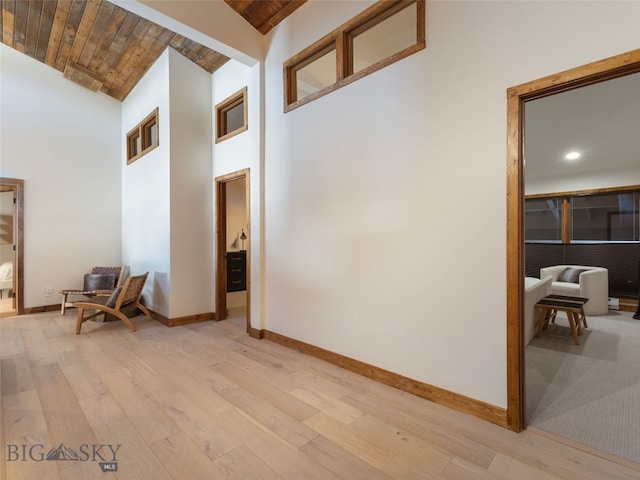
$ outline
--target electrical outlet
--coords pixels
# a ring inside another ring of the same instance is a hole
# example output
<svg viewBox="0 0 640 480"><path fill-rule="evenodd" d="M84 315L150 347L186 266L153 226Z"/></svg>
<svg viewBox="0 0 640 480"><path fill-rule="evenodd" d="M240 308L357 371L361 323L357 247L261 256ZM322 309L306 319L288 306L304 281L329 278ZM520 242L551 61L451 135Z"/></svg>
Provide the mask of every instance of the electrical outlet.
<svg viewBox="0 0 640 480"><path fill-rule="evenodd" d="M52 296L53 294L53 287L45 287L44 290L45 296Z"/></svg>

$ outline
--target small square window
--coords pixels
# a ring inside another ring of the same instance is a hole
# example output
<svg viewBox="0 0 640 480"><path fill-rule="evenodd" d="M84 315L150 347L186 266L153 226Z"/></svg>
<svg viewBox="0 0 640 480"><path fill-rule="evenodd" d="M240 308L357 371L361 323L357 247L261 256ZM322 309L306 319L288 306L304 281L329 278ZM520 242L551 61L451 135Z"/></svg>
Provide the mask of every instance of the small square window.
<svg viewBox="0 0 640 480"><path fill-rule="evenodd" d="M139 155L141 151L141 144L140 140L139 129L135 128L137 129L131 133L128 137L128 141L127 146L128 147L127 154L127 158L130 159Z"/></svg>
<svg viewBox="0 0 640 480"><path fill-rule="evenodd" d="M234 94L223 101L216 105L216 143L220 142L238 134L248 129L247 118L247 87Z"/></svg>
<svg viewBox="0 0 640 480"><path fill-rule="evenodd" d="M158 144L158 139L157 118L154 116L147 122L142 126L142 138L143 140L142 145L142 149L145 150L153 146Z"/></svg>
<svg viewBox="0 0 640 480"><path fill-rule="evenodd" d="M127 164L130 164L137 160L145 154L159 145L158 116L158 110L157 108L139 124L127 134Z"/></svg>

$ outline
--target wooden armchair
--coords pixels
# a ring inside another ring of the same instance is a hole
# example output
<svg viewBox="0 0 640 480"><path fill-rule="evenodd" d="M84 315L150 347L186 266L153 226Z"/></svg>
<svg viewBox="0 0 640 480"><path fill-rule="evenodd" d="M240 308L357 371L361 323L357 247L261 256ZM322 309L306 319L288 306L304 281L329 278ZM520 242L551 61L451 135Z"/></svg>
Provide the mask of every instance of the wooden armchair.
<svg viewBox="0 0 640 480"><path fill-rule="evenodd" d="M83 287L81 290L75 289L66 289L59 292L62 296L61 309L61 314L65 316L66 308L74 306L74 302L68 302L68 295L78 296L81 295L86 297L105 296L109 297L116 287L122 286L129 273L128 266L123 265L118 267L99 266L95 266L91 268L88 274L85 274Z"/></svg>
<svg viewBox="0 0 640 480"><path fill-rule="evenodd" d="M76 330L76 334L79 334L83 323L88 320L97 316L105 314L110 314L121 320L128 326L131 331L136 332L136 327L123 311L126 308L134 306L141 310L151 320L150 312L145 306L140 303L140 299L142 292L148 273L148 272L141 275L128 277L123 285L117 288L109 297L105 296L96 296L90 301L86 301L74 302L74 306L78 308L78 313ZM98 310L86 316L84 315L85 309Z"/></svg>

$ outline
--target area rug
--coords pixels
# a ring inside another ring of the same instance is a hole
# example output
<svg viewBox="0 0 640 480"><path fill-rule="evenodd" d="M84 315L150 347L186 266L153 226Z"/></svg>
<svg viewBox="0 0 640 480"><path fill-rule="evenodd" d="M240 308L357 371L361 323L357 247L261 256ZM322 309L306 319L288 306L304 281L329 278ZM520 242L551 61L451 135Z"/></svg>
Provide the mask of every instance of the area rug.
<svg viewBox="0 0 640 480"><path fill-rule="evenodd" d="M540 429L640 464L640 321L632 319L633 313L610 311L608 315L587 317L588 327L580 338L580 346L574 344L566 317L559 313L555 324L551 324L539 338L534 338L525 350L526 380L526 403L527 423Z"/></svg>

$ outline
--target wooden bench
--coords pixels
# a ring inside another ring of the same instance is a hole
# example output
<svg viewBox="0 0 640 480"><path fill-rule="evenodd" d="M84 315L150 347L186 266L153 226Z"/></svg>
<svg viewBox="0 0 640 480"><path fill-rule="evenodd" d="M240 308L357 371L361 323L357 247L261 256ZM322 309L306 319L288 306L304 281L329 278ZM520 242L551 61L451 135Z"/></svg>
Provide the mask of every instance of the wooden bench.
<svg viewBox="0 0 640 480"><path fill-rule="evenodd" d="M543 329L547 326L549 322L554 323L558 311L562 311L566 313L571 330L575 345L579 345L579 336L583 334L582 326L588 328L586 317L584 313L584 305L588 300L587 298L579 297L556 295L552 294L540 300L535 306L541 310L538 323L538 329L536 337L540 337Z"/></svg>

